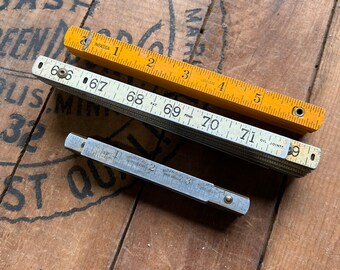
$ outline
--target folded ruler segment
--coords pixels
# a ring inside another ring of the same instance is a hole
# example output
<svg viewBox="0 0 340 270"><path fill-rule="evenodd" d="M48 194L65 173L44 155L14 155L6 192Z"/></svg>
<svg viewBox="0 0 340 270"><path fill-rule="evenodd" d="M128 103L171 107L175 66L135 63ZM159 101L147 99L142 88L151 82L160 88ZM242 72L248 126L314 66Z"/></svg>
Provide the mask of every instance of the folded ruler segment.
<svg viewBox="0 0 340 270"><path fill-rule="evenodd" d="M33 66L32 73L44 81L62 90L102 105L103 106L164 129L254 163L285 173L296 176L303 176L317 167L320 159L320 149L262 129L230 119L190 105L111 79L101 75L42 56L39 56Z"/></svg>
<svg viewBox="0 0 340 270"><path fill-rule="evenodd" d="M90 138L86 138L70 133L65 140L65 147L74 151L78 152L83 156L97 161L105 165L159 185L206 204L209 204L241 214L246 214L249 208L250 203L249 198L224 189L216 186L213 184L193 176L184 173L163 165L141 157L118 148Z"/></svg>
<svg viewBox="0 0 340 270"><path fill-rule="evenodd" d="M273 124L302 134L318 130L324 120L324 109L302 101L277 93L268 91L262 88L183 62L138 47L100 34L87 31L78 27L73 26L68 29L64 39L64 45L75 55L100 65L166 88L207 102Z"/></svg>

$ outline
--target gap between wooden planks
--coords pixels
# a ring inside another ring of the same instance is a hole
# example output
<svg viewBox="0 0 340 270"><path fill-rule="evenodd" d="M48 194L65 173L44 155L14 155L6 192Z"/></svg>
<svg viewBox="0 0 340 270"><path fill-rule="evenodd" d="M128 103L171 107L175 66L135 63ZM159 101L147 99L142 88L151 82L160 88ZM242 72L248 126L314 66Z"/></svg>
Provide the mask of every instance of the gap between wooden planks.
<svg viewBox="0 0 340 270"><path fill-rule="evenodd" d="M264 171L247 164L235 162L195 144L186 142L184 146L169 164L185 169L189 168L191 173L199 172L206 177L212 177L217 184L226 186L250 195L253 207L247 217L234 220L206 208L195 207L195 203L170 195L165 191L149 186L144 190L115 266L118 269L132 268L155 269L162 267L166 269L177 268L210 269L256 269L266 245L276 200L278 184L273 174L265 175ZM319 54L331 9L331 3L324 9L320 10L321 6L308 2L287 2L276 5L268 2L261 7L245 6L243 2L227 2L227 24L228 48L224 54L226 74L231 73L238 77L288 94L303 99L308 96L308 88L314 76L314 67ZM211 55L217 54L214 48L223 33L216 34L216 25L220 20L217 2L202 39L206 36ZM206 61L207 65L211 67L219 61ZM310 34L315 37L309 43Z"/></svg>
<svg viewBox="0 0 340 270"><path fill-rule="evenodd" d="M339 106L340 98L339 94L340 84L339 74L340 70L340 8L336 2L334 14L324 51L319 71L313 89L310 101L326 108L327 115L326 121L320 131L305 138L305 142L318 145L322 150L322 161L318 169L313 173L297 181L290 181L285 191L273 229L263 264L261 269L322 269L335 270L340 268L340 187L339 183L340 163L340 133Z"/></svg>
<svg viewBox="0 0 340 270"><path fill-rule="evenodd" d="M86 136L93 136L113 143L150 158L155 155L159 140L165 157L173 145L167 136L161 136L161 131L113 112L107 111L92 104L54 90L42 111L39 123L46 128L44 136L35 144L37 151L33 154L26 151L16 171L12 186L4 197L0 210L1 232L5 244L0 248L1 255L0 268L22 268L28 265L38 268L102 268L110 265L132 211L136 195L139 189L137 184L131 188L132 178L84 159L78 158L62 147L67 133L73 131ZM197 32L187 37L185 33L187 16L198 13L204 18L209 1L193 1L185 3L168 1L157 2L121 1L114 3L97 3L93 13L95 17L83 26L108 34L119 36L124 40L148 48L153 45L164 53L179 59L188 59L196 40ZM129 9L132 5L144 17L143 22ZM127 81L126 77L109 72L108 76ZM41 5L35 12L45 15L47 13ZM120 14L112 21L107 22L107 17L112 14ZM175 30L172 25L175 11L178 25ZM200 29L203 21L194 19L196 28ZM74 57L69 57L70 62L79 64ZM21 200L15 209L11 209L17 202L18 196ZM90 69L94 69L90 64L80 63ZM48 87L39 81L38 87ZM128 189L123 195L120 189ZM27 20L28 28L33 21ZM108 74L107 70L95 69Z"/></svg>
<svg viewBox="0 0 340 270"><path fill-rule="evenodd" d="M0 60L0 104L1 108L0 135L0 174L1 178L0 185L0 191L2 195L11 183L10 176L15 173L16 167L25 152L30 155L38 154L37 142L44 137L46 129L43 123L36 123L51 87L40 83L31 73L31 67L37 55L41 54L61 60L65 60L65 51L63 47L63 33L70 24L80 24L82 19L89 10L91 0L80 2L79 1L61 2L57 5L33 1L5 1L0 6L1 13L0 24ZM34 127L35 131L33 138L29 138ZM21 182L20 177L13 182Z"/></svg>
<svg viewBox="0 0 340 270"><path fill-rule="evenodd" d="M251 195L254 201L252 212L246 218L236 219L232 215L208 208L155 187L147 186L137 207L117 261L113 266L124 268L129 262L142 268L210 267L241 269L254 269L265 245L278 191L281 176L183 140L166 133L167 141L171 141L170 147L162 141L163 154L157 158L164 161L177 143L182 143L175 158L169 162L173 166L215 182L228 188ZM269 1L260 6L241 1L237 3L216 1L201 43L197 44L194 59L210 69L223 68L223 72L278 91L282 91L299 98L304 98L310 82L304 78L312 77L314 63L321 45L320 33L324 33L330 6L323 3L314 4L304 0L297 5L293 0L280 4ZM117 251L117 247L131 213L135 191L130 194L124 193L89 210L58 219L29 223L5 224L1 230L7 245L1 249L1 258L10 258L1 262L7 267L12 264L18 267L25 265L47 268L69 266L76 268L100 268L110 265ZM86 117L86 111L80 116L66 113L46 112L50 108L54 108L59 95L55 91L40 122L48 127L45 139L38 144L39 149L44 149L37 156L24 155L23 164L39 159L49 158L54 153L61 157L67 152L60 147L70 127L80 132L105 136L116 127L112 124L102 128L100 122L110 123L106 117ZM98 6L93 18L86 19L85 26L100 30L105 25L107 31L117 33L120 27L132 33L135 45L145 29L152 22L158 23L152 15L167 13L169 2L165 1L158 6L148 3L129 2L129 6L135 5L137 11L148 10L142 20L136 20L135 12L126 10L127 2L121 1L114 6L104 3ZM69 206L83 206L79 199L70 197L67 182L57 181L43 183L44 204L42 209L36 210L35 195L27 192L33 188L31 182L25 181L21 186L17 182L15 187L26 191L28 205L19 213L13 213L10 217L14 218L21 214L29 215ZM203 7L200 16L204 18L209 1L189 3L185 7L178 1L173 1L173 7L177 14L177 19L182 18L176 29L176 44L173 48L173 57L182 57L186 42L194 42L183 35L187 31L183 16L185 9ZM55 179L66 179L67 171L74 166L83 166L88 171L86 160L73 160L61 166L49 168L50 175ZM143 125L133 122L130 127L114 139L132 148L130 135L137 137ZM155 138L149 135L140 142L146 149L153 149ZM43 173L37 169L28 171L19 167L18 174L27 177L31 173ZM227 37L227 49L222 52L215 48L221 46L223 36ZM91 179L94 197L103 191ZM159 31L155 36L164 41L171 33ZM119 125L123 125L129 119L110 116ZM121 15L111 22L107 22L107 13ZM192 161L188 162L187 151L193 151ZM241 173L229 170L225 164L229 164L230 168L238 168ZM94 130L88 130L88 121L94 124ZM301 25L302 21L311 23L313 27ZM215 166L219 161L223 167L217 171ZM105 168L98 168L99 174L106 173ZM78 174L75 179L81 185L81 178ZM146 236L150 236L154 241L150 244ZM81 202L92 200L90 195ZM55 200L61 195L63 201ZM204 43L204 53L198 55L203 48ZM146 128L142 134L149 134ZM134 24L140 24L137 30ZM285 76L280 76L283 69ZM45 254L46 249L51 257Z"/></svg>

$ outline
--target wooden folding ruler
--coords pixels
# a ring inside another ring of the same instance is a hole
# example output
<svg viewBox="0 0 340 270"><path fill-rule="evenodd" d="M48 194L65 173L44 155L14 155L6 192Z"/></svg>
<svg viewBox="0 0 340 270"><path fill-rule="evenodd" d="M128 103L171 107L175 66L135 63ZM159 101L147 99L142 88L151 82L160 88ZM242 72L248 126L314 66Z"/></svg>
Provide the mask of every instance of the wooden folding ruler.
<svg viewBox="0 0 340 270"><path fill-rule="evenodd" d="M32 73L44 81L62 90L89 100L108 108L164 129L251 162L288 174L296 176L303 176L317 167L320 159L320 149L274 133L189 105L106 77L44 56L39 56L33 66Z"/></svg>
<svg viewBox="0 0 340 270"><path fill-rule="evenodd" d="M103 35L72 26L68 30L65 36L64 45L75 55L97 64L163 87L230 110L282 127L301 134L315 131L320 128L324 118L324 109L305 102L246 83L190 64L173 59Z"/></svg>

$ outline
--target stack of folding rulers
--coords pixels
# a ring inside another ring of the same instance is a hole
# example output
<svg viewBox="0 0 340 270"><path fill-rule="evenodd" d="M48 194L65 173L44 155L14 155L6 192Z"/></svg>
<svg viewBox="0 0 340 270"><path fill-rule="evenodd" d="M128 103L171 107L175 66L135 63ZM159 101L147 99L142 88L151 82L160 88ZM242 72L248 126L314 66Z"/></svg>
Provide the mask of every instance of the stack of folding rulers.
<svg viewBox="0 0 340 270"><path fill-rule="evenodd" d="M39 56L33 65L32 73L48 84L70 93L126 115L256 164L296 177L304 176L318 166L321 152L319 148L196 107L145 90L44 56ZM72 26L65 34L64 44L72 54L102 66L209 103L302 134L315 131L320 128L324 118L324 109L277 93L183 62L138 47L103 35ZM211 183L99 141L70 133L65 140L65 147L106 165L160 185L202 202L207 203L242 214L248 211L250 203L249 198L216 186Z"/></svg>

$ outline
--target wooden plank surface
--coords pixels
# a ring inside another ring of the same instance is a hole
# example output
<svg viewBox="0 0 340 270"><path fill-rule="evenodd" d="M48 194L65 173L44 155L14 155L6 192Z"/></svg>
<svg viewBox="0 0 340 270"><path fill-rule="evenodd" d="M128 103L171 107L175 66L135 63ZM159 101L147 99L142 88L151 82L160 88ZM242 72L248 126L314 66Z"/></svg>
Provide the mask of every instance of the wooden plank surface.
<svg viewBox="0 0 340 270"><path fill-rule="evenodd" d="M180 139L172 160L168 164L224 187L251 197L251 208L246 217L238 218L232 217L228 214L214 211L183 198L178 198L167 191L148 185L144 188L140 203L138 204L116 265L117 269L134 269L138 267L145 269L223 269L256 269L262 258L270 231L282 177L276 174L237 160L194 143ZM332 6L326 2L315 5L307 1L287 1L278 6L276 2L267 2L263 5L251 4L247 1L227 2L222 7L220 2L216 1L200 41L205 47L205 55L199 59L202 65L211 69L220 69L226 74L231 74L237 78L241 78L302 99L306 98L313 76L324 34L319 27L326 29ZM229 46L222 53L215 48L224 42L219 38L227 31L227 41L235 45ZM285 80L276 75L285 70ZM295 66L291 68L293 61L299 68L298 76ZM301 25L301 20L310 22ZM289 54L294 46L294 55ZM224 56L221 66L219 61ZM268 35L268 27L272 29Z"/></svg>
<svg viewBox="0 0 340 270"><path fill-rule="evenodd" d="M305 138L306 142L320 146L322 150L322 160L318 170L298 181L291 181L288 185L278 212L262 269L331 269L335 270L340 268L340 197L339 175L340 167L340 130L339 107L340 98L339 94L340 84L339 72L340 68L340 8L336 7L320 67L312 93L311 102L326 108L327 114L326 122L320 131Z"/></svg>
<svg viewBox="0 0 340 270"><path fill-rule="evenodd" d="M107 268L128 269L256 269L262 259L275 217L283 176L247 163L123 116L54 89L49 97L50 88L30 76L31 64L38 53L69 62L151 90L164 91L141 82L94 66L67 54L61 43L64 30L73 23L167 55L302 99L309 96L333 4L331 1L280 1L268 0L259 2L210 0L190 1L164 0L160 1L69 1L4 1L0 6L2 12L0 34L0 103L2 111L0 126L1 203L0 208L0 269L103 269ZM244 217L210 208L155 186L142 184L130 177L77 156L62 147L67 133L71 131L94 137L208 180L228 189L250 196L252 201L250 213ZM277 225L282 218L289 225L298 213L289 208L290 193L295 196L304 188L295 181L288 188L288 197L282 199L282 205L269 246L265 266L269 269L279 267L285 241L279 241L285 231ZM337 72L327 75L327 68L313 89L313 102L334 108L326 96L325 88L338 87L338 81L323 84L326 75L335 80ZM320 135L314 134L307 138L317 145L322 144L321 138L336 133L326 126ZM268 125L208 106L211 110L270 129ZM336 265L338 251L333 248L334 257L323 255L319 268ZM323 66L330 69L338 64L335 59L323 57ZM326 172L325 166L319 173L310 176L314 184ZM329 219L325 240L331 237L332 219ZM285 258L285 265L299 266L295 259ZM200 106L206 106L181 96L180 100ZM306 255L311 256L325 246L318 246ZM310 207L304 217L314 217ZM331 138L323 143L326 149L330 146ZM330 191L325 188L323 192L326 197ZM334 214L339 205L334 202ZM339 53L336 49L327 54ZM311 236L319 231L311 230Z"/></svg>
<svg viewBox="0 0 340 270"><path fill-rule="evenodd" d="M0 57L1 61L0 76L0 104L1 108L0 137L1 150L0 152L1 178L5 179L12 174L15 165L24 151L29 155L35 155L38 150L36 142L45 135L46 128L42 123L38 124L34 135L25 149L25 145L49 92L50 87L42 84L31 75L31 67L34 60L40 53L61 60L65 59L65 51L62 43L64 34L70 24L80 24L82 19L88 11L90 0L80 2L76 1L64 3L60 1L56 3L36 3L36 1L4 1L0 5L1 16L0 21L1 28L0 33ZM1 194L4 187L4 181L0 181Z"/></svg>
<svg viewBox="0 0 340 270"><path fill-rule="evenodd" d="M2 201L0 211L2 244L0 268L21 269L30 264L34 268L89 269L110 267L114 259L127 223L132 212L136 195L139 189L138 184L131 189L132 177L119 173L88 160L77 157L72 153L62 147L67 134L72 131L87 136L96 137L152 159L157 147L167 148L173 146L167 137L160 137L161 131L100 107L54 90L43 109L35 133L42 124L45 128L44 136L36 142L37 150L33 155L26 151L10 183L7 179L9 187ZM138 45L154 49L181 60L189 57L187 44L194 43L197 34L186 37L186 13L198 8L204 18L209 1L190 1L186 3L167 1L161 1L156 4L148 2L134 1L121 1L114 4L107 2L96 3L92 8L94 17L79 13L79 23L85 17L84 26ZM74 57L70 57L68 62L101 72L106 72L87 63L80 63ZM132 6L144 17L143 21L128 10L127 6ZM172 25L175 12L177 25L176 32ZM106 74L127 81L126 77L111 74ZM113 20L108 21L108 14L117 14ZM36 81L39 86L49 88L44 83ZM199 21L195 23L199 30L203 22ZM27 67L30 71L32 60ZM120 193L127 188L128 192ZM134 84L142 84L134 80ZM51 256L46 256L47 251Z"/></svg>

